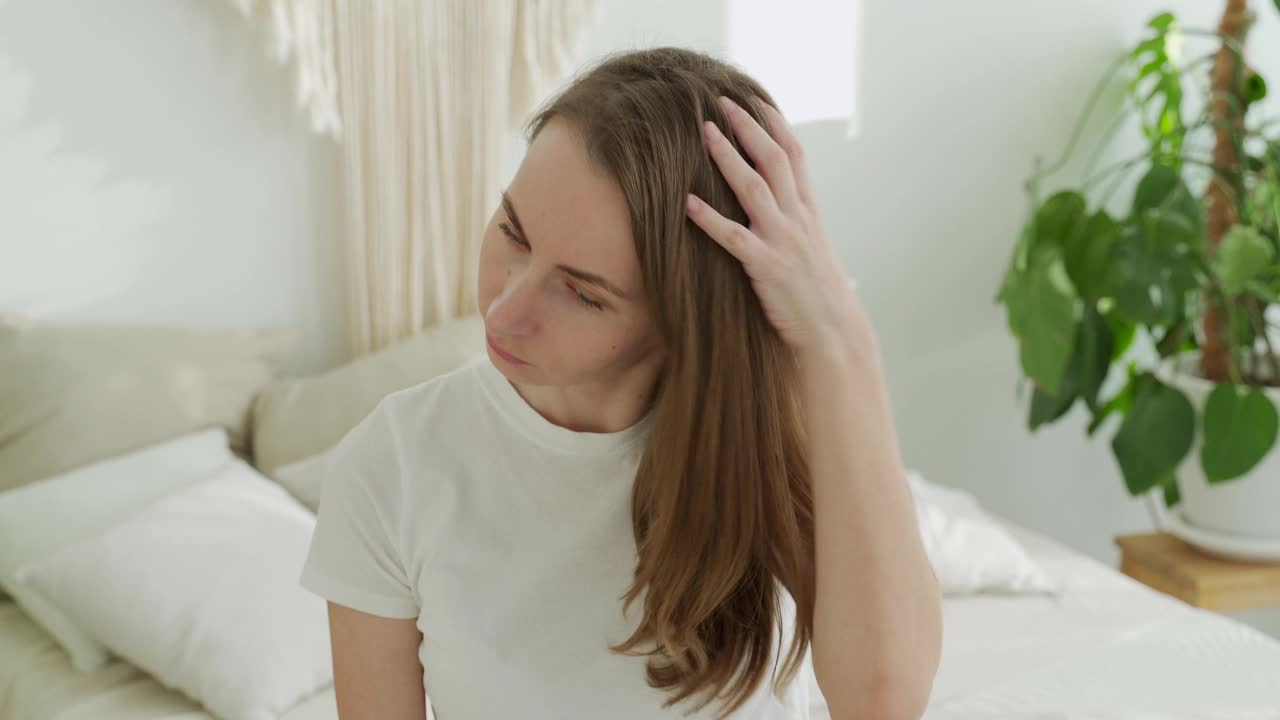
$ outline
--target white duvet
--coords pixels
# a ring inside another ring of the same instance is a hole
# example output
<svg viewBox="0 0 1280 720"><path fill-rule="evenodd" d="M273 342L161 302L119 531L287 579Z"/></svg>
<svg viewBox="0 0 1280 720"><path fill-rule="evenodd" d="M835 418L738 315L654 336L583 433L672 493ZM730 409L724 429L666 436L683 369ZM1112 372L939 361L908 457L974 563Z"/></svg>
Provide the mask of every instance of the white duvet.
<svg viewBox="0 0 1280 720"><path fill-rule="evenodd" d="M957 597L945 600L946 619L943 658L926 720L1280 720L1280 643L1232 620L1191 608L1150 590L1096 562L1024 529L1009 528L1064 590L1060 596L1028 595ZM7 720L209 720L211 716L119 659L94 674L77 676L53 641L29 621L12 602L0 602L0 718ZM336 720L336 704L329 688L288 711L281 720ZM825 720L820 694L816 696L812 720Z"/></svg>
<svg viewBox="0 0 1280 720"><path fill-rule="evenodd" d="M1061 596L964 597L946 600L943 660L926 720L997 719L1034 720L1280 720L1280 642L1231 619L1197 609L1153 591L1099 563L1025 529L1009 528L1046 572L1063 583Z"/></svg>

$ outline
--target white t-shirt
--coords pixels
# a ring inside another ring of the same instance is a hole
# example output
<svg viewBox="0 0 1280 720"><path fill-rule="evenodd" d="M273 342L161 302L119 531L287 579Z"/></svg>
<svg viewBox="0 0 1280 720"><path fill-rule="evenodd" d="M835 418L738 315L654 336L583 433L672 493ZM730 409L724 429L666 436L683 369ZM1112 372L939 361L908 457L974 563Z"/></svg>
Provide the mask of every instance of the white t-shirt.
<svg viewBox="0 0 1280 720"><path fill-rule="evenodd" d="M637 561L630 512L632 484L651 416L618 433L577 433L548 422L523 399L486 356L455 372L389 395L325 457L323 487L317 524L301 577L302 586L336 603L382 617L417 619L425 691L438 720L489 720L513 718L644 720L687 717L688 703L662 708L667 693L647 686L644 658L613 653L608 647L627 638L639 621L643 596L623 615L621 597L628 587ZM757 720L806 720L809 662L779 700L768 678L733 718ZM775 640L780 663L790 642L790 623ZM719 707L713 702L691 718L712 718ZM794 622L794 607L788 604L784 619Z"/></svg>

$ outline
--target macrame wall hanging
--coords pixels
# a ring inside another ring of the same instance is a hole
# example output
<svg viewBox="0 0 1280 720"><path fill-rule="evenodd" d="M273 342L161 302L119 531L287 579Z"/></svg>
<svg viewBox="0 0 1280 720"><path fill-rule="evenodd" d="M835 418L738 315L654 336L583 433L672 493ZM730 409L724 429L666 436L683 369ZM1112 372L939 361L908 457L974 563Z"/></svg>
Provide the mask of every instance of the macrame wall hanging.
<svg viewBox="0 0 1280 720"><path fill-rule="evenodd" d="M340 266L345 274L349 358L365 354L449 319L476 312L475 269L483 230L498 201L506 137L574 69L577 41L596 16L595 0L233 0L244 15L267 24L273 58L296 63L296 101L308 114L311 128L341 141L343 213Z"/></svg>

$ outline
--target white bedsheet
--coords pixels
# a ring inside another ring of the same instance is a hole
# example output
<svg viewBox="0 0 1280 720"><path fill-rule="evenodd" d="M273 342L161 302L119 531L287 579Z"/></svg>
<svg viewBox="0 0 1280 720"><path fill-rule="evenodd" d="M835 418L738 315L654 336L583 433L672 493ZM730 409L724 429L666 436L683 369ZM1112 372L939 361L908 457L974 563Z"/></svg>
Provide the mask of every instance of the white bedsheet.
<svg viewBox="0 0 1280 720"><path fill-rule="evenodd" d="M927 720L1280 720L1280 643L1240 623L1190 607L1148 589L1105 566L1030 531L1009 526L1043 568L1065 584L1063 596L986 596L947 599L943 658ZM76 675L57 646L11 602L0 602L0 720L213 720L198 707L119 659L94 675ZM282 720L337 720L332 689L317 694L286 714ZM827 718L819 702L813 720Z"/></svg>
<svg viewBox="0 0 1280 720"><path fill-rule="evenodd" d="M1036 560L1064 585L1062 596L978 597L955 598L946 600L943 660L926 720L997 719L1046 720L1280 720L1280 642L1234 620L1194 608L1148 588L1106 566L1031 531L1007 524Z"/></svg>

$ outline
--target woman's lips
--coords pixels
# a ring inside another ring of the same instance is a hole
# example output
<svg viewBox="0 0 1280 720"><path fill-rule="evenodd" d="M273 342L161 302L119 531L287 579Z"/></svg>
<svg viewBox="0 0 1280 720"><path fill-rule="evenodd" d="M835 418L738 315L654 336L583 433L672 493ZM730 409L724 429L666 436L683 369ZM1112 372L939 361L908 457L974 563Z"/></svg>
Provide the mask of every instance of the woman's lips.
<svg viewBox="0 0 1280 720"><path fill-rule="evenodd" d="M527 364L524 360L506 351L493 340L491 336L486 336L489 347L500 357L510 363L518 365L523 365Z"/></svg>

